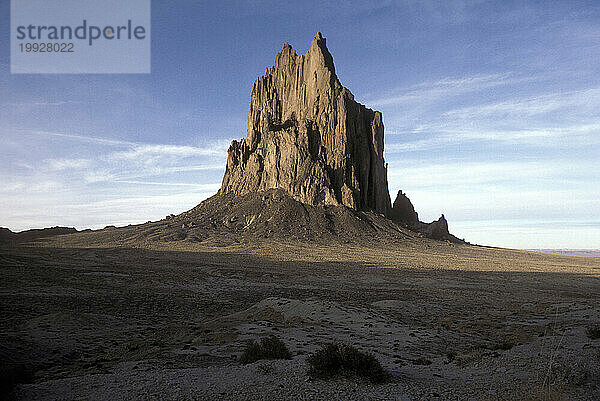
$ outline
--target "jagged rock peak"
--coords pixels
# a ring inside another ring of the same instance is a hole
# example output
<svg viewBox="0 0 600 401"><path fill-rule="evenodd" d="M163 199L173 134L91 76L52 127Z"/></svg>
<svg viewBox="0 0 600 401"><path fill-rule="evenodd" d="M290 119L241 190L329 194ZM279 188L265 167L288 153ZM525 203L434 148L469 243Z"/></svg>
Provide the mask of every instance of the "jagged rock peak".
<svg viewBox="0 0 600 401"><path fill-rule="evenodd" d="M257 79L252 86L246 138L232 143L228 153L227 165L220 192L240 195L275 188L283 189L298 201L313 205L342 205L359 210L370 210L389 215L391 207L387 181L387 168L383 158L384 142L384 128L381 113L370 109L356 102L350 91L342 86L335 73L333 58L327 48L325 38L317 31L306 54L300 56L287 42L276 56L274 66L266 69L265 74Z"/></svg>
<svg viewBox="0 0 600 401"><path fill-rule="evenodd" d="M424 231L426 235L430 238L442 240L456 240L456 238L449 233L448 223L443 213L438 220L432 222L427 225Z"/></svg>
<svg viewBox="0 0 600 401"><path fill-rule="evenodd" d="M393 204L392 209L390 216L393 220L410 225L412 225L419 222L417 213L408 197L399 189L396 199Z"/></svg>

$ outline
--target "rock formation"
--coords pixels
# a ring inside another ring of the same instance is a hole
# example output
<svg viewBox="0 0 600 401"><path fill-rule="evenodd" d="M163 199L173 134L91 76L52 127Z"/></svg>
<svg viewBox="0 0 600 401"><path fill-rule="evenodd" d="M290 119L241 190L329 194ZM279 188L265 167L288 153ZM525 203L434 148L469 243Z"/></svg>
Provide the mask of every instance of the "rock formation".
<svg viewBox="0 0 600 401"><path fill-rule="evenodd" d="M415 210L411 202L407 196L399 189L396 199L394 203L389 217L396 221L409 225L413 225L419 222L418 215Z"/></svg>
<svg viewBox="0 0 600 401"><path fill-rule="evenodd" d="M372 210L388 216L391 208L387 182L387 169L383 158L384 144L384 130L381 113L367 108L356 102L350 91L341 85L336 75L332 57L321 34L317 33L306 55L298 55L287 42L276 57L274 66L266 70L264 75L256 80L252 88L248 119L247 138L233 142L228 152L227 166L220 192L241 194L274 188L282 188L298 201L312 205L344 205L355 210Z"/></svg>
<svg viewBox="0 0 600 401"><path fill-rule="evenodd" d="M384 146L384 129L381 112L370 109L355 101L351 92L342 86L336 75L333 59L326 46L326 39L317 32L306 55L299 55L287 42L276 56L274 66L267 69L262 77L257 78L252 87L246 138L232 143L228 151L228 161L219 194L239 196L272 189L282 189L298 202L314 206L342 205L357 211L374 211L425 235L442 239L450 236L445 218L429 224L421 223L409 199L400 190L392 208L388 189L387 166L383 158Z"/></svg>
<svg viewBox="0 0 600 401"><path fill-rule="evenodd" d="M449 232L447 221L443 213L439 219L428 224L423 223L421 230L426 236L433 239L444 240L452 240L453 236Z"/></svg>

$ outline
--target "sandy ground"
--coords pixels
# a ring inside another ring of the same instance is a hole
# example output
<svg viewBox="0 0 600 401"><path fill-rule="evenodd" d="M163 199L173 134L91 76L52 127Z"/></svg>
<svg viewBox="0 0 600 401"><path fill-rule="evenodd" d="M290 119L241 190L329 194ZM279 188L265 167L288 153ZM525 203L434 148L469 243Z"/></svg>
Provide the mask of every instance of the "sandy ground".
<svg viewBox="0 0 600 401"><path fill-rule="evenodd" d="M143 247L112 247L109 243L91 248L79 237L61 237L43 246L0 249L0 292L1 308L0 355L5 369L22 372L10 398L19 400L40 399L204 399L275 400L279 399L512 400L600 400L600 342L587 337L585 329L600 321L600 259L538 254L420 240L392 246L335 245L262 241L236 243L225 246L179 243L144 243ZM307 380L305 358L323 344L332 341L347 342L374 354L391 374L390 382L380 385L341 379L328 382ZM263 361L241 366L236 360L247 340L269 334L278 335L294 353L293 360Z"/></svg>

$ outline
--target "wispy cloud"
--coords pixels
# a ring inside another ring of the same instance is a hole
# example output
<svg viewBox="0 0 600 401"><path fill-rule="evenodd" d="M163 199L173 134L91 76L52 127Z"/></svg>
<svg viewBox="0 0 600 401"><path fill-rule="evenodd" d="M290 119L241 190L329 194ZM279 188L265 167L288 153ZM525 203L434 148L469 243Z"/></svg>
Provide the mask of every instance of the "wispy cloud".
<svg viewBox="0 0 600 401"><path fill-rule="evenodd" d="M216 192L220 186L220 173L224 167L229 141L208 141L200 146L165 144L152 144L67 133L43 131L26 131L32 135L58 139L45 142L57 146L50 154L63 157L54 157L40 160L28 159L27 167L15 175L13 169L11 174L0 176L2 199L10 203L27 193L27 201L18 208L23 214L27 203L44 202L44 210L33 214L41 219L37 222L24 215L13 214L0 216L5 223L34 221L33 226L38 226L55 218L62 217L53 224L66 224L70 221L69 210L79 217L77 221L92 225L101 223L90 221L89 212L84 213L85 205L90 205L98 209L99 216L93 217L105 225L127 221L132 209L118 218L110 215L108 209L119 204L131 206L134 202L132 196L139 202L136 208L136 222L163 217L163 213L183 210L177 203L177 199L185 199L185 208L192 207L207 196ZM124 200L114 202L97 200L115 193ZM28 145L16 143L15 151L26 153ZM33 144L38 143L39 139L33 137L28 141Z"/></svg>
<svg viewBox="0 0 600 401"><path fill-rule="evenodd" d="M568 180L578 176L583 176L591 169L600 169L600 162L594 162L586 161L577 163L563 160L555 160L551 162L543 161L509 161L483 162L441 163L425 165L421 162L417 165L413 162L396 162L391 165L389 175L391 181L401 181L403 185L414 188L474 186L485 184L509 183L512 187L531 182L531 180L552 179L558 182Z"/></svg>
<svg viewBox="0 0 600 401"><path fill-rule="evenodd" d="M88 183L111 182L115 183L135 180L139 181L146 177L155 177L172 174L190 172L198 172L219 171L223 169L224 165L187 165L179 159L173 160L167 160L143 158L144 159L126 159L120 163L115 163L108 161L95 162L94 167L84 171L83 176L84 180Z"/></svg>
<svg viewBox="0 0 600 401"><path fill-rule="evenodd" d="M109 158L105 159L94 160L86 159L67 159L51 160L47 161L45 172L50 173L57 171L62 171L70 174L70 180L77 180L77 175L79 174L83 182L90 184L99 183L135 183L153 185L159 184L151 181L146 182L141 180L146 177L154 177L158 176L178 173L220 171L224 169L224 164L187 165L183 163L180 165L169 165L169 163L181 163L181 160L168 161L144 158L140 159L124 159L117 163ZM174 183L173 185L185 185L180 183ZM188 184L191 186L198 186L195 184ZM167 182L162 185L170 185Z"/></svg>
<svg viewBox="0 0 600 401"><path fill-rule="evenodd" d="M125 184L144 185L160 186L173 187L192 187L199 190L208 191L217 191L220 187L220 183L200 184L189 183L175 182L163 182L147 181L125 180L118 180L114 182L117 183Z"/></svg>
<svg viewBox="0 0 600 401"><path fill-rule="evenodd" d="M574 125L561 127L545 127L509 130L488 128L474 129L467 126L463 129L457 128L448 128L446 124L434 124L427 126L422 126L409 133L390 135L399 139L405 139L404 143L395 141L385 147L386 154L390 154L439 148L452 144L458 144L472 142L496 142L505 144L520 145L530 144L542 148L546 147L565 146L565 140L568 139L571 145L583 146L600 144L600 121L596 123Z"/></svg>
<svg viewBox="0 0 600 401"><path fill-rule="evenodd" d="M480 91L502 85L506 85L519 83L533 79L528 77L518 77L510 73L492 74L480 74L472 76L460 77L450 77L434 81L423 82L409 87L399 88L392 93L384 97L372 99L367 102L371 106L378 107L396 105L407 105L411 106L422 103L434 102L434 101L473 92Z"/></svg>
<svg viewBox="0 0 600 401"><path fill-rule="evenodd" d="M101 228L107 225L114 225L121 226L129 224L138 224L150 220L158 220L172 213L180 213L193 207L215 193L211 191L194 188L183 191L173 191L167 194L138 194L137 196L125 195L110 199L100 199L96 196L89 198L80 196L81 194L70 194L60 197L53 197L42 193L30 196L25 199L16 194L6 196L7 201L17 201L21 199L22 207L9 214L0 214L2 225L16 231L34 227L46 227L58 225L74 226L80 229L89 228ZM44 203L44 209L37 207L40 203Z"/></svg>
<svg viewBox="0 0 600 401"><path fill-rule="evenodd" d="M94 182L107 181L117 181L131 180L177 173L208 171L217 171L223 168L226 156L226 147L224 143L216 142L203 147L156 144L149 144L135 145L126 150L107 153L98 159L97 166L102 167L103 171L93 176Z"/></svg>
<svg viewBox="0 0 600 401"><path fill-rule="evenodd" d="M151 157L168 157L172 156L177 157L206 156L223 156L226 150L221 147L221 146L213 144L207 147L179 146L175 145L151 144L135 144L129 150L111 153L108 158L113 159L130 160Z"/></svg>
<svg viewBox="0 0 600 401"><path fill-rule="evenodd" d="M591 88L586 90L573 91L562 93L553 93L525 98L480 105L466 107L445 112L444 115L453 118L459 118L463 120L478 119L492 116L501 117L508 116L512 117L533 116L544 114L567 108L576 108L578 113L588 110L594 111L597 115L600 102L600 88Z"/></svg>
<svg viewBox="0 0 600 401"><path fill-rule="evenodd" d="M117 147L125 147L130 149L110 153L110 158L117 159L136 159L146 156L154 156L158 155L183 157L196 156L221 156L225 155L230 142L229 140L221 140L208 142L202 147L198 146L163 144L153 144L143 143L98 137L62 133L56 132L27 130L21 132L25 135L29 134L53 137L96 144L109 145Z"/></svg>
<svg viewBox="0 0 600 401"><path fill-rule="evenodd" d="M81 102L68 100L69 101L43 101L23 102L19 102L5 103L6 106L21 107L46 107L61 106L71 104L78 104Z"/></svg>
<svg viewBox="0 0 600 401"><path fill-rule="evenodd" d="M95 183L104 182L112 182L118 179L116 175L107 169L92 169L94 170L85 171L82 177L85 183L91 184Z"/></svg>
<svg viewBox="0 0 600 401"><path fill-rule="evenodd" d="M49 159L46 161L48 169L57 171L73 169L81 169L89 167L92 163L92 161L88 159L68 159Z"/></svg>
<svg viewBox="0 0 600 401"><path fill-rule="evenodd" d="M43 180L36 182L10 182L8 177L0 177L4 183L0 188L0 192L3 196L12 195L17 195L22 196L25 194L45 194L51 191L55 191L59 189L63 189L64 185L60 182L52 180Z"/></svg>
<svg viewBox="0 0 600 401"><path fill-rule="evenodd" d="M134 146L137 144L134 142L104 138L100 137L94 137L72 134L60 133L56 132L28 130L21 130L23 135L31 134L41 136L60 138L91 143L106 145L121 146Z"/></svg>
<svg viewBox="0 0 600 401"><path fill-rule="evenodd" d="M168 174L189 172L216 171L223 169L226 157L226 152L230 142L226 140L211 141L201 146L139 143L115 139L45 131L25 131L30 134L84 143L84 148L78 147L78 152L88 148L88 157L46 159L38 166L30 166L30 169L36 168L42 172L50 173L60 171L70 175L70 179L75 180L78 173L84 183L108 182L139 179L146 177L158 176ZM105 145L109 148L99 148L94 145Z"/></svg>

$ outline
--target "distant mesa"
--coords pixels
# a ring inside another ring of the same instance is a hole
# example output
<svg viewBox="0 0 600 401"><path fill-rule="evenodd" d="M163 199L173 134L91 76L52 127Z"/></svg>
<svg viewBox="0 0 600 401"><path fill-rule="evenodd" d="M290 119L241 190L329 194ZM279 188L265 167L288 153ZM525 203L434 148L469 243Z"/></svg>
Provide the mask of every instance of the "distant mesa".
<svg viewBox="0 0 600 401"><path fill-rule="evenodd" d="M432 238L455 240L448 232L448 226L444 216L430 224L420 222L412 204L406 195L399 191L395 201L391 205L387 177L387 166L384 160L384 126L381 112L372 110L355 101L351 92L341 84L336 74L332 57L321 34L317 32L306 55L299 55L287 42L277 55L274 66L266 69L265 74L257 79L252 86L246 138L232 143L228 151L227 165L219 195L231 194L238 196L273 189L281 189L294 199L304 204L314 206L342 206L359 211L373 211Z"/></svg>
<svg viewBox="0 0 600 401"><path fill-rule="evenodd" d="M59 235L70 234L79 232L74 228L70 227L62 227L56 226L56 227L37 229L32 229L19 232L14 232L9 229L4 227L0 227L0 245L5 244L11 245L31 242L36 240Z"/></svg>

